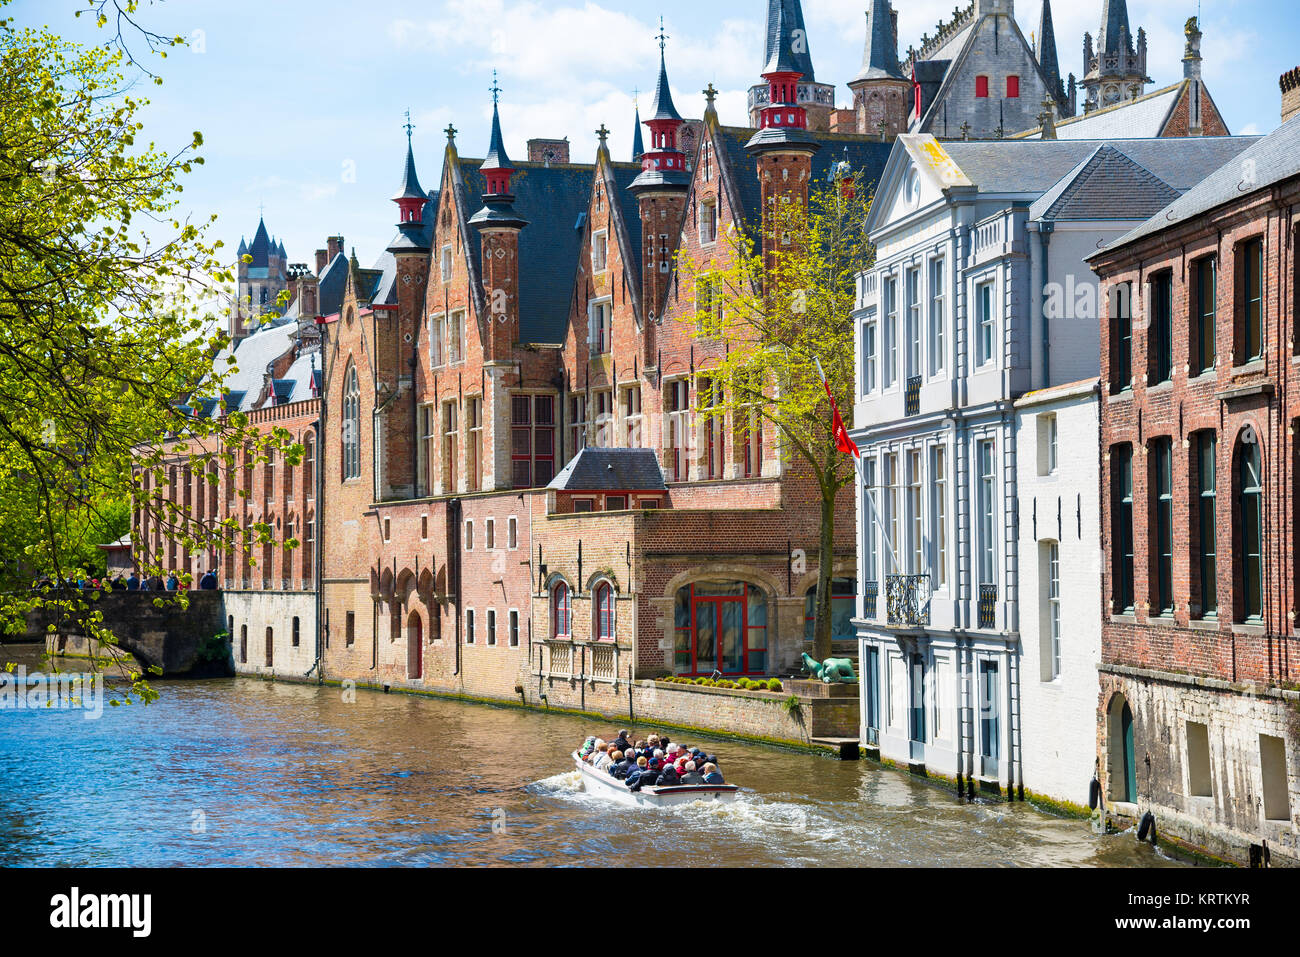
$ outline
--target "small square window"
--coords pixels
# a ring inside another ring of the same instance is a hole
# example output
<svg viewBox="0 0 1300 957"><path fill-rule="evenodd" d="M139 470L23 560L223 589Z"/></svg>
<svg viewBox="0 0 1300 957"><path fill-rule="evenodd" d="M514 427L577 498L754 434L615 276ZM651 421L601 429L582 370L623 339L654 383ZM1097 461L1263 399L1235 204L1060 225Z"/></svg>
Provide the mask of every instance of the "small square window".
<svg viewBox="0 0 1300 957"><path fill-rule="evenodd" d="M1006 98L1018 98L1020 94L1019 77L1014 75L1006 77Z"/></svg>
<svg viewBox="0 0 1300 957"><path fill-rule="evenodd" d="M989 78L986 76L977 76L975 80L975 94L977 98L987 98L989 95Z"/></svg>

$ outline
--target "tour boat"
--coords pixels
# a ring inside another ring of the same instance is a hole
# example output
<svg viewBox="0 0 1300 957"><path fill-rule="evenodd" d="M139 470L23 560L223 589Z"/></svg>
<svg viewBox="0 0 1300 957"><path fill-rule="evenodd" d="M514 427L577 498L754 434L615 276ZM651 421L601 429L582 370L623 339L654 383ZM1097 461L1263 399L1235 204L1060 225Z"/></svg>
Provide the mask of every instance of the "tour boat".
<svg viewBox="0 0 1300 957"><path fill-rule="evenodd" d="M574 752L572 756L582 776L584 788L587 792L630 806L666 807L701 801L708 803L735 801L738 790L738 786L728 784L678 785L659 787L647 786L638 791L631 791L623 781L613 777L605 771L593 769Z"/></svg>

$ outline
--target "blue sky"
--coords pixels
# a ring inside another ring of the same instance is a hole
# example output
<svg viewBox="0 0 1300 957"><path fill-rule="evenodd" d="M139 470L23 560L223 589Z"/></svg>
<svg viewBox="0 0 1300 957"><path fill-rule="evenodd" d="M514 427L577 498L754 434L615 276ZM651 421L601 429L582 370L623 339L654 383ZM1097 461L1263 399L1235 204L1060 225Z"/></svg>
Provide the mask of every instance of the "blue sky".
<svg viewBox="0 0 1300 957"><path fill-rule="evenodd" d="M165 85L136 87L152 100L144 115L145 133L161 147L179 147L196 128L204 133L206 164L187 179L181 208L220 215L217 232L232 257L242 234L251 239L262 203L268 228L285 243L291 262L309 262L326 235L342 232L365 265L375 260L395 232L396 208L389 200L398 184L405 147L404 110L411 109L417 165L425 188L437 187L446 127L452 121L462 155L483 156L489 134L491 70L500 70L502 120L508 151L518 160L529 137L569 137L575 161L590 161L601 122L614 131L609 143L616 158L626 158L631 146L634 88L648 106L657 71L657 17L665 17L669 73L676 102L683 115L700 116L706 83L723 90L718 102L723 123L743 123L745 89L759 78L766 0L628 2L563 0L348 0L144 0L140 17L160 32L188 37L192 46L149 61ZM1203 0L1204 76L1233 132L1270 132L1279 123L1278 75L1300 63L1293 6L1280 0ZM850 98L845 82L858 69L864 38L863 0L803 0L817 80L836 83L842 105ZM1158 87L1180 79L1184 21L1197 12L1196 0L1128 0L1131 23L1149 33L1149 72ZM21 25L45 25L79 43L103 42L107 36L73 14L86 0L18 0L6 9ZM1062 72L1081 74L1082 32L1097 32L1102 0L1054 0L1053 11ZM956 0L896 0L903 49L952 13ZM1017 21L1027 37L1038 29L1040 0L1015 0Z"/></svg>

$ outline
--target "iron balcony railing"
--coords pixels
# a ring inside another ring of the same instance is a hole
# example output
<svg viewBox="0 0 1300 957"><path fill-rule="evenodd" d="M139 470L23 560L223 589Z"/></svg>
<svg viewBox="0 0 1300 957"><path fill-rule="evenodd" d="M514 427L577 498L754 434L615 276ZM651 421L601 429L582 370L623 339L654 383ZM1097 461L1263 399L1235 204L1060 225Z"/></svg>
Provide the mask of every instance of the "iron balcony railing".
<svg viewBox="0 0 1300 957"><path fill-rule="evenodd" d="M905 390L905 416L918 416L920 404L919 400L922 381L922 376L913 376L906 379Z"/></svg>
<svg viewBox="0 0 1300 957"><path fill-rule="evenodd" d="M877 614L878 581L867 581L865 587L864 616L869 619L874 619Z"/></svg>
<svg viewBox="0 0 1300 957"><path fill-rule="evenodd" d="M982 628L995 628L995 617L998 590L996 584L980 584L979 589L978 612L978 626Z"/></svg>
<svg viewBox="0 0 1300 957"><path fill-rule="evenodd" d="M891 575L886 577L887 622L892 626L928 626L930 622L930 602L931 596L930 577L927 573L919 575Z"/></svg>

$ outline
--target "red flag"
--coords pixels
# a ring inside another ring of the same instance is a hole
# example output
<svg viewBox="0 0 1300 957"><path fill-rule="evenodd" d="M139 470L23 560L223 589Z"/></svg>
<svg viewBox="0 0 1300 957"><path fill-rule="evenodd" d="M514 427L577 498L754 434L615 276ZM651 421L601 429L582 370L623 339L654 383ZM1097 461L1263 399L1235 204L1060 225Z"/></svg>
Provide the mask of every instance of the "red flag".
<svg viewBox="0 0 1300 957"><path fill-rule="evenodd" d="M837 449L844 454L849 454L860 458L860 450L850 437L844 424L840 411L819 363L817 362L818 370L821 375L824 388L832 405L833 415L832 431L836 442Z"/></svg>

